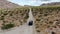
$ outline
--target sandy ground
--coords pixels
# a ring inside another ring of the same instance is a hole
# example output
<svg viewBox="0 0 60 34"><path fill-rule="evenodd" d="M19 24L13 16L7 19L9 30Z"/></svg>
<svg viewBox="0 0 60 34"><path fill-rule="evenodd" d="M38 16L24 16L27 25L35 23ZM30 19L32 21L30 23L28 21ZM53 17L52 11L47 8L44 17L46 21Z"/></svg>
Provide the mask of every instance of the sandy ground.
<svg viewBox="0 0 60 34"><path fill-rule="evenodd" d="M26 24L23 25L18 27L14 27L16 28L13 30L8 31L0 33L1 34L33 34L33 26L29 26Z"/></svg>
<svg viewBox="0 0 60 34"><path fill-rule="evenodd" d="M32 13L30 8L29 17L27 21L27 23L25 23L25 24L18 27L16 27L9 31L4 32L0 32L0 34L35 34L34 31L35 33L34 25L32 26L28 26L29 21L32 20L33 20L33 18Z"/></svg>
<svg viewBox="0 0 60 34"><path fill-rule="evenodd" d="M18 27L12 28L11 30L7 31L7 30L4 32L0 32L0 34L36 34L38 33L36 32L34 24L34 19L32 13L30 8L29 17L27 21L28 22ZM57 28L52 30L46 29L37 34L48 34L51 34L52 31L57 32L57 34L60 34L59 31L60 33L60 29ZM29 21L33 20L31 21L33 21L33 25L31 26L28 25ZM55 24L56 23L52 24L55 25Z"/></svg>

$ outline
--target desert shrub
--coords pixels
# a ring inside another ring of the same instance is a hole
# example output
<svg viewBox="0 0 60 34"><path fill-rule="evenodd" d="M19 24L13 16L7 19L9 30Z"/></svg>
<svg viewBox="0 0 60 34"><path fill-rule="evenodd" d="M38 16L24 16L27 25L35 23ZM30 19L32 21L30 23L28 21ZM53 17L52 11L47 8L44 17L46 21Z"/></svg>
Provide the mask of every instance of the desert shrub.
<svg viewBox="0 0 60 34"><path fill-rule="evenodd" d="M28 14L25 18L27 19L29 17Z"/></svg>
<svg viewBox="0 0 60 34"><path fill-rule="evenodd" d="M29 16L27 13L26 16L23 18L27 19Z"/></svg>
<svg viewBox="0 0 60 34"><path fill-rule="evenodd" d="M7 15L9 13L4 13L4 15Z"/></svg>
<svg viewBox="0 0 60 34"><path fill-rule="evenodd" d="M2 16L1 15L0 20L4 20L4 16Z"/></svg>
<svg viewBox="0 0 60 34"><path fill-rule="evenodd" d="M49 21L49 24L52 24L53 22L54 21Z"/></svg>
<svg viewBox="0 0 60 34"><path fill-rule="evenodd" d="M44 14L44 16L47 16L49 14Z"/></svg>
<svg viewBox="0 0 60 34"><path fill-rule="evenodd" d="M43 12L40 12L40 14L43 14Z"/></svg>
<svg viewBox="0 0 60 34"><path fill-rule="evenodd" d="M10 14L10 16L13 16L13 14Z"/></svg>
<svg viewBox="0 0 60 34"><path fill-rule="evenodd" d="M39 26L34 27L37 28L39 28Z"/></svg>
<svg viewBox="0 0 60 34"><path fill-rule="evenodd" d="M35 30L38 32L40 32L40 30Z"/></svg>
<svg viewBox="0 0 60 34"><path fill-rule="evenodd" d="M55 32L51 32L51 34L57 34Z"/></svg>
<svg viewBox="0 0 60 34"><path fill-rule="evenodd" d="M50 28L50 25L48 25L47 28Z"/></svg>
<svg viewBox="0 0 60 34"><path fill-rule="evenodd" d="M36 19L36 21L40 21L42 19Z"/></svg>
<svg viewBox="0 0 60 34"><path fill-rule="evenodd" d="M15 24L10 24L12 23L4 25L1 27L2 30L9 29L15 26L13 25Z"/></svg>
<svg viewBox="0 0 60 34"><path fill-rule="evenodd" d="M39 15L38 17L41 18L39 17L43 17Z"/></svg>
<svg viewBox="0 0 60 34"><path fill-rule="evenodd" d="M8 13L8 11L6 10L4 11L2 11L3 16L4 15L7 15Z"/></svg>
<svg viewBox="0 0 60 34"><path fill-rule="evenodd" d="M22 16L25 14L21 13Z"/></svg>

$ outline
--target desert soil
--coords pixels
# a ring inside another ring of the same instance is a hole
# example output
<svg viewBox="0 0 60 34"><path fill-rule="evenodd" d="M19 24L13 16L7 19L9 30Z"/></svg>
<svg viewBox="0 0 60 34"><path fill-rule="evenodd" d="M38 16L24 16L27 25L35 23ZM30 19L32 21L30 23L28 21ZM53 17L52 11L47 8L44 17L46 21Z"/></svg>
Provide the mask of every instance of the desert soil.
<svg viewBox="0 0 60 34"><path fill-rule="evenodd" d="M12 28L11 30L3 32L0 32L0 34L36 34L34 26L34 24L31 26L28 25L29 21L32 20L33 20L33 18L31 10L30 9L29 15L29 19L28 17L27 23L24 24L18 27Z"/></svg>

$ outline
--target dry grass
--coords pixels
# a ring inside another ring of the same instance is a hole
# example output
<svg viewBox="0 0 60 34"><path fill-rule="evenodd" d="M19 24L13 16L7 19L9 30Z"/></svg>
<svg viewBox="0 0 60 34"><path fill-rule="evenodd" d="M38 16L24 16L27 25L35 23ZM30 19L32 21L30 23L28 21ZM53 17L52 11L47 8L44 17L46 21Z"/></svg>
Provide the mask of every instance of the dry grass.
<svg viewBox="0 0 60 34"><path fill-rule="evenodd" d="M0 12L0 21L1 25L0 26L3 27L2 23L3 24L6 24L4 25L11 23L15 25L13 26L18 26L23 24L26 23L29 16L29 9L21 8L16 8L12 9L1 9Z"/></svg>
<svg viewBox="0 0 60 34"><path fill-rule="evenodd" d="M59 22L60 22L60 7L30 7L32 9L32 13L35 19L35 27L37 32L40 34L41 31L43 31L48 28L48 29L53 29L53 28L56 28L57 29L57 27L60 28L60 25L59 25L60 23ZM2 26L1 24L5 23L4 24L12 23L12 24L15 24L15 26L18 26L23 24L26 23L26 22L29 16L28 16L29 14L28 14L29 13L29 7L23 7L23 8L4 9L4 10L0 10L0 23L2 23L0 24ZM56 24L54 24L56 22ZM45 33L47 33L46 31ZM57 21L57 22L56 21Z"/></svg>
<svg viewBox="0 0 60 34"><path fill-rule="evenodd" d="M45 29L52 29L53 30L53 28L56 28L57 29L57 28L60 28L58 25L58 24L56 24L57 22L60 22L60 7L53 7L53 6L51 7L51 6L50 7L32 7L32 12L35 19L35 28L36 28L36 30L40 34L41 31L44 31ZM56 22L56 23L55 23ZM55 23L55 24L54 23ZM60 23L59 24L60 24Z"/></svg>

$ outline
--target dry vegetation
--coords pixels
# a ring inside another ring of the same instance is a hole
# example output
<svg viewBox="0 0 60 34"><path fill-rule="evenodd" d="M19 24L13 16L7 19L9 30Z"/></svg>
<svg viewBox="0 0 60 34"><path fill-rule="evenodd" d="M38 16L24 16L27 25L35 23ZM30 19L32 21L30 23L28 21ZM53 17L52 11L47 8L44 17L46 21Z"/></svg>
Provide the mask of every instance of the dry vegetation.
<svg viewBox="0 0 60 34"><path fill-rule="evenodd" d="M50 7L29 7L32 9L32 13L34 17L35 21L34 20L36 30L37 32L37 34L39 33L40 34L42 30L44 32L46 32L43 34L47 33L45 34L49 34L45 31L43 30L48 29L53 30L55 28L56 29L58 29L57 32L57 34L59 34L60 31L58 31L60 29L60 7L56 6L58 7L53 6L55 7L51 6L53 7L48 6ZM21 25L25 23L26 23L27 20L29 16L28 12L29 14L29 8L26 7L22 8L11 9L7 10L9 9L0 10L0 25L4 30L3 26L4 28L4 24L6 29L9 29L6 27L9 27L10 29L11 26L8 24L13 24L12 27L13 27ZM5 25L9 25L10 26L7 26ZM57 30L54 30L54 32L55 31ZM55 33L56 33L56 32L55 32Z"/></svg>
<svg viewBox="0 0 60 34"><path fill-rule="evenodd" d="M60 31L58 31L58 29L60 29L60 7L32 7L32 12L35 19L35 28L36 28L37 33L41 34L41 31L43 31L44 32L45 29L47 29L47 30L50 29L50 30L53 30L54 28L57 29L57 32L55 32L56 30L53 31L58 34ZM46 32L44 34L46 33L46 34L49 34ZM59 28L57 29L57 28Z"/></svg>
<svg viewBox="0 0 60 34"><path fill-rule="evenodd" d="M13 9L1 9L0 12L0 27L3 29L7 29L17 26L21 25L27 22L27 20L29 16L28 12L29 14L29 9L25 8L17 8ZM8 25L8 26L7 27L7 25Z"/></svg>

